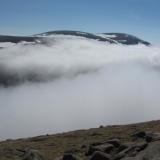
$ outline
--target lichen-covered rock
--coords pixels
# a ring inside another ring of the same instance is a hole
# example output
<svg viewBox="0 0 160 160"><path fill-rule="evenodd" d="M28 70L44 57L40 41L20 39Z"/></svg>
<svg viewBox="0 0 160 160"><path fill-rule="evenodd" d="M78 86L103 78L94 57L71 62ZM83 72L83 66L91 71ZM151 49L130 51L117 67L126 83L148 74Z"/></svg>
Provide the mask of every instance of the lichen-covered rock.
<svg viewBox="0 0 160 160"><path fill-rule="evenodd" d="M139 152L140 151L145 149L148 145L148 143L146 142L140 142L136 144L135 150Z"/></svg>
<svg viewBox="0 0 160 160"><path fill-rule="evenodd" d="M145 138L146 134L146 132L144 131L139 131L131 135L134 137L141 138Z"/></svg>
<svg viewBox="0 0 160 160"><path fill-rule="evenodd" d="M107 144L103 144L96 146L94 146L90 145L86 155L90 155L94 153L96 151L102 151L100 152L108 153L108 154L112 151L114 150L114 146L111 144L105 143Z"/></svg>
<svg viewBox="0 0 160 160"><path fill-rule="evenodd" d="M148 147L147 147L142 151L138 153L135 157L126 157L121 159L124 160L160 160L160 141L154 141L156 142L152 142L148 144Z"/></svg>
<svg viewBox="0 0 160 160"><path fill-rule="evenodd" d="M26 151L25 149L23 156L22 154L22 159L25 160L43 160L43 158L41 154L38 150L28 149Z"/></svg>
<svg viewBox="0 0 160 160"><path fill-rule="evenodd" d="M146 132L146 137L145 138L147 142L155 141L160 140L160 133Z"/></svg>
<svg viewBox="0 0 160 160"><path fill-rule="evenodd" d="M141 138L146 140L148 142L160 140L160 133L147 132L143 131L140 131L135 133L131 136L138 138Z"/></svg>
<svg viewBox="0 0 160 160"><path fill-rule="evenodd" d="M112 140L108 140L105 142L113 145L116 147L119 147L121 144L120 140L118 139L110 139Z"/></svg>

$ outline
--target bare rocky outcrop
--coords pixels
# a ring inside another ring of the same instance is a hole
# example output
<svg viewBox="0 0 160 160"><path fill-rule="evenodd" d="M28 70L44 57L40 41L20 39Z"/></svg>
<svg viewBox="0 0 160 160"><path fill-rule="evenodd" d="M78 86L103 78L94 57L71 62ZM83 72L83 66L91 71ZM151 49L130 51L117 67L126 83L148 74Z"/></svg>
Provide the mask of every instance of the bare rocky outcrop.
<svg viewBox="0 0 160 160"><path fill-rule="evenodd" d="M50 160L76 160L80 159L83 160L98 159L102 160L102 157L106 159L115 160L158 160L160 156L160 140L159 136L160 130L160 121L151 121L142 123L126 125L116 125L108 126L101 128L94 128L86 130L81 130L64 133L53 135L48 135L48 134L35 137L18 139L16 140L10 139L0 142L0 160L22 160L26 159L33 160L37 159ZM90 149L92 149L90 153L89 152Z"/></svg>
<svg viewBox="0 0 160 160"><path fill-rule="evenodd" d="M134 141L125 143L123 143L118 139L110 139L102 142L98 142L90 144L86 152L86 158L84 159L95 160L160 160L160 134L158 133L154 133L150 132L140 131L141 132L137 132L131 136L135 138ZM77 157L70 154L70 155L67 156L67 159L63 158L66 160L79 160L76 158Z"/></svg>
<svg viewBox="0 0 160 160"><path fill-rule="evenodd" d="M160 141L153 141L155 142L151 142L146 149L140 152L134 157L126 157L121 160L160 160Z"/></svg>
<svg viewBox="0 0 160 160"><path fill-rule="evenodd" d="M20 155L20 156L22 160L44 160L41 154L38 150L31 149L27 149L23 151L22 150L18 150L23 153Z"/></svg>
<svg viewBox="0 0 160 160"><path fill-rule="evenodd" d="M92 143L87 146L83 147L86 151L85 157L78 157L80 156L76 154L76 152L71 151L67 151L60 157L55 159L62 160L79 160L83 159L92 160L160 160L160 133L155 133L151 132L139 131L130 136L135 138L130 142L123 142L119 139L118 138L110 139L100 142ZM24 150L18 150L22 153L19 157L23 160L44 160L41 154L38 150L30 149L26 149Z"/></svg>

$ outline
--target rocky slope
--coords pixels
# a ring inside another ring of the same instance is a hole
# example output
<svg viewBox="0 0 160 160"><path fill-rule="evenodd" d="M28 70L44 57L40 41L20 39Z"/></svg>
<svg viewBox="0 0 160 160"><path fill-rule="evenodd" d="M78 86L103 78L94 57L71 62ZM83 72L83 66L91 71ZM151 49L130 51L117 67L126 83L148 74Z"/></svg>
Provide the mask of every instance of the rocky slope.
<svg viewBox="0 0 160 160"><path fill-rule="evenodd" d="M0 143L0 159L3 160L54 160L54 159L58 160L62 159L67 160L76 160L80 159L89 160L158 160L160 156L160 121L153 121L149 122L136 124L126 125L101 126L97 128L86 130L82 130L65 133L58 134L54 135L46 135L30 138L13 140L9 139Z"/></svg>

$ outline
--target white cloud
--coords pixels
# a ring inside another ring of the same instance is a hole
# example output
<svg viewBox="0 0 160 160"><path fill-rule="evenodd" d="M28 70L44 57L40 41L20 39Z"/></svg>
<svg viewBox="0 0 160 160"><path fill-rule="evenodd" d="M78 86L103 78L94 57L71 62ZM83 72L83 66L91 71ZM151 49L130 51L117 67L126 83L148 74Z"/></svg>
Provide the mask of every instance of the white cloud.
<svg viewBox="0 0 160 160"><path fill-rule="evenodd" d="M118 123L126 123L149 120L158 119L160 115L160 111L159 107L160 101L159 97L160 93L160 89L159 85L160 79L159 69L160 65L160 48L155 46L149 47L140 45L134 46L110 45L103 42L92 41L85 39L76 39L59 39L48 46L36 45L24 45L22 44L13 46L0 50L0 64L7 74L19 75L17 77L27 77L30 73L34 73L42 80L50 80L45 83L30 83L26 82L20 85L6 88L0 87L0 119L1 123L0 128L0 138L10 138L31 136L41 134L58 132L83 128L96 127L102 124L104 125ZM55 76L57 81L52 81Z"/></svg>

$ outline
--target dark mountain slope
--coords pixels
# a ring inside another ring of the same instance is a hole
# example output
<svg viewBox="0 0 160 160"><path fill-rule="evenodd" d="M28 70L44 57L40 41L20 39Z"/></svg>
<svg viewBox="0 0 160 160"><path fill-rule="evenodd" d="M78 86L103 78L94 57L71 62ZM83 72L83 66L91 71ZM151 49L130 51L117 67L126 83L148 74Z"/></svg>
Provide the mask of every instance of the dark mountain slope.
<svg viewBox="0 0 160 160"><path fill-rule="evenodd" d="M111 38L111 39L117 41L119 43L125 44L128 45L135 45L140 43L141 44L148 45L146 46L150 45L150 43L146 41L140 39L132 35L127 34L123 33L103 33L106 35L116 35L112 37Z"/></svg>
<svg viewBox="0 0 160 160"><path fill-rule="evenodd" d="M46 43L48 40L52 40L48 38L51 37L56 39L55 35L74 36L81 37L94 40L111 43L112 44L121 44L130 45L143 44L147 46L151 44L150 43L146 41L140 39L134 36L128 34L122 33L112 33L94 34L85 32L75 31L62 30L60 31L54 31L46 32L39 34L31 36L10 36L0 35L0 42L9 42L13 43L28 42L32 42L38 44L36 43L46 44Z"/></svg>
<svg viewBox="0 0 160 160"><path fill-rule="evenodd" d="M23 41L28 42L34 42L37 38L36 37L32 37L31 35L31 37L23 36L10 36L0 35L0 42L5 42L18 43Z"/></svg>

